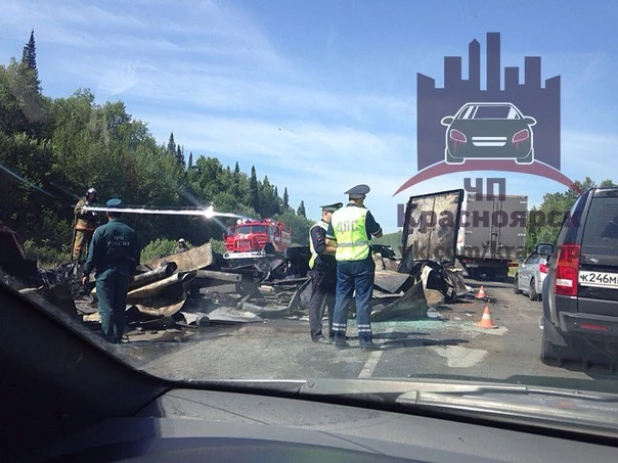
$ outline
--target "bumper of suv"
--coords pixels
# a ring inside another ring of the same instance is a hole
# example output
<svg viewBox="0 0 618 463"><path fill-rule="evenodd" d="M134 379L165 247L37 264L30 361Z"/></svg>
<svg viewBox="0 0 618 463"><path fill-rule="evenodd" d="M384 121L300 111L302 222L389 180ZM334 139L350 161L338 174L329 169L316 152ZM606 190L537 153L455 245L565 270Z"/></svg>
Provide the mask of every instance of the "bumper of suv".
<svg viewBox="0 0 618 463"><path fill-rule="evenodd" d="M605 316L599 315L568 313L563 312L559 314L560 320L560 326L564 332L573 335L606 339L609 338L618 338L618 317Z"/></svg>

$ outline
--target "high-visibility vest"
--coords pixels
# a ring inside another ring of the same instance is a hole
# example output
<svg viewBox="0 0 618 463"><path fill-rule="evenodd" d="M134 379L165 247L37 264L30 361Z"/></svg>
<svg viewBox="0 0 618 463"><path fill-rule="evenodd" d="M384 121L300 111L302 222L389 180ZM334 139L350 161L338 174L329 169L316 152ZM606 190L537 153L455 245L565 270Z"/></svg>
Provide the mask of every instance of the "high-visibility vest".
<svg viewBox="0 0 618 463"><path fill-rule="evenodd" d="M370 253L370 240L366 228L366 220L367 208L349 206L338 210L333 213L331 221L335 237L337 242L336 257L336 261L360 261L368 258Z"/></svg>
<svg viewBox="0 0 618 463"><path fill-rule="evenodd" d="M317 259L318 255L314 247L312 236L312 232L315 227L320 227L326 231L328 230L328 224L322 220L321 220L310 228L309 235L309 244L311 253L311 257L309 263L309 268L312 270L315 264L315 260Z"/></svg>

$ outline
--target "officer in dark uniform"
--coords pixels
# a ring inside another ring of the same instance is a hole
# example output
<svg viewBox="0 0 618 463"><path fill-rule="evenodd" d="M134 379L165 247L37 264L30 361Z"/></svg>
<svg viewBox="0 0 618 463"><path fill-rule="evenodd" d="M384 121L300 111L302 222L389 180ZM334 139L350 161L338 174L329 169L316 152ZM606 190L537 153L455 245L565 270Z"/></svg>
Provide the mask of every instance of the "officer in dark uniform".
<svg viewBox="0 0 618 463"><path fill-rule="evenodd" d="M128 284L134 274L139 263L140 251L137 233L127 225L120 221L121 213L116 211L107 211L108 223L96 229L90 244L82 282L86 284L92 271L96 268L96 291L98 300L102 331L106 339L113 343L121 343L125 327L125 315ZM122 206L121 199L111 199L105 204L109 208L118 208Z"/></svg>
<svg viewBox="0 0 618 463"><path fill-rule="evenodd" d="M330 340L325 337L322 331L322 319L324 314L325 306L328 305L328 338L332 338L332 318L334 307L334 299L336 287L336 262L335 255L336 247L326 245L326 233L333 213L343 206L342 202L323 206L321 220L310 229L310 243L311 258L309 262L312 291L309 306L309 315L311 338L313 342L330 343Z"/></svg>
<svg viewBox="0 0 618 463"><path fill-rule="evenodd" d="M370 245L372 236L378 238L382 236L382 229L368 209L364 207L364 200L370 189L367 185L358 185L344 193L349 195L349 204L334 213L326 235L326 244L336 246L337 276L336 302L333 318L333 333L336 346L340 348L347 347L346 336L348 313L348 308L355 292L356 317L359 336L359 344L362 349L375 349L379 348L372 342L372 333L370 321L371 309L371 301L375 271L375 264L372 257Z"/></svg>

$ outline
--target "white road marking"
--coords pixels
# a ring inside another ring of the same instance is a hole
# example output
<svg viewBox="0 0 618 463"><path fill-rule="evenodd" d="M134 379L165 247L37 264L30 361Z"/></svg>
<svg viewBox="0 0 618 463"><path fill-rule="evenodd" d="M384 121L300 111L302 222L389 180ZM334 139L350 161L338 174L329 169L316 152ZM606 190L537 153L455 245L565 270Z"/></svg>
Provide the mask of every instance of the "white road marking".
<svg viewBox="0 0 618 463"><path fill-rule="evenodd" d="M479 349L472 349L460 346L431 346L430 348L439 355L447 359L447 366L454 368L468 368L476 365L482 361L488 355L488 351Z"/></svg>
<svg viewBox="0 0 618 463"><path fill-rule="evenodd" d="M383 352L381 349L377 351L372 351L360 372L358 376L360 378L370 378L378 364ZM394 332L395 328L389 328L380 334L389 334Z"/></svg>
<svg viewBox="0 0 618 463"><path fill-rule="evenodd" d="M362 369L358 376L360 378L369 378L372 376L375 369L381 357L383 351L373 351L369 356Z"/></svg>

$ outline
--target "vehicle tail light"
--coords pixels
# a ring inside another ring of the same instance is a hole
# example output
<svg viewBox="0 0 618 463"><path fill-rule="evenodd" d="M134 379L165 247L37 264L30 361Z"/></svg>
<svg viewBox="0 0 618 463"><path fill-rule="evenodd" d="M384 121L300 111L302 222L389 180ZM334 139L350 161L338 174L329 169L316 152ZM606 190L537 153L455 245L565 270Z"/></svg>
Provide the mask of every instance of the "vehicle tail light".
<svg viewBox="0 0 618 463"><path fill-rule="evenodd" d="M545 264L540 264L539 267L539 271L544 274L547 274L548 272L548 266Z"/></svg>
<svg viewBox="0 0 618 463"><path fill-rule="evenodd" d="M518 144L528 139L529 137L529 130L528 132L527 128L516 133L512 138L512 143Z"/></svg>
<svg viewBox="0 0 618 463"><path fill-rule="evenodd" d="M461 132L457 130L454 129L450 131L450 138L455 141L459 143L467 143L467 137Z"/></svg>
<svg viewBox="0 0 618 463"><path fill-rule="evenodd" d="M578 292L578 276L580 257L580 246L571 244L567 245L563 245L560 250L556 268L555 293L557 294L571 296L576 296Z"/></svg>
<svg viewBox="0 0 618 463"><path fill-rule="evenodd" d="M599 325L588 323L582 323L578 326L582 329L584 329L594 331L606 332L608 331L608 327L603 325Z"/></svg>

